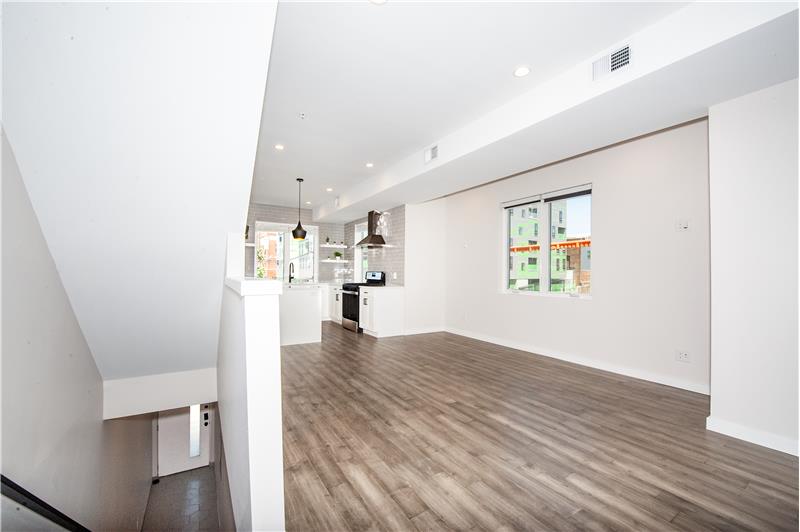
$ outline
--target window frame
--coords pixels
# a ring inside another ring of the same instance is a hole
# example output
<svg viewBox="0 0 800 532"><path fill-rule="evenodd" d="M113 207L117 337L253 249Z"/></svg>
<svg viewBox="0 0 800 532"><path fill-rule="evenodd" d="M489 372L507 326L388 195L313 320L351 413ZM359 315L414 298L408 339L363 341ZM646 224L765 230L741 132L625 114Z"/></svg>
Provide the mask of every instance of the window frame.
<svg viewBox="0 0 800 532"><path fill-rule="evenodd" d="M553 240L551 233L553 228L550 208L545 208L548 202L555 201L565 196L588 195L593 195L594 187L591 182L583 185L532 195L501 203L500 208L502 235L499 240L502 247L502 275L500 281L500 293L514 296L531 297L565 298L583 300L592 300L592 293L587 294L556 292L550 291L551 277L551 266L552 258L550 246ZM522 206L529 207L529 204L535 204L539 210L538 217L540 227L551 227L546 231L539 231L539 244L541 250L546 250L546 255L540 254L538 263L540 291L514 290L509 287L509 282L512 264L508 246L510 232L508 209ZM592 209L590 215L590 224L593 229L594 210L593 206L594 198L592 198Z"/></svg>

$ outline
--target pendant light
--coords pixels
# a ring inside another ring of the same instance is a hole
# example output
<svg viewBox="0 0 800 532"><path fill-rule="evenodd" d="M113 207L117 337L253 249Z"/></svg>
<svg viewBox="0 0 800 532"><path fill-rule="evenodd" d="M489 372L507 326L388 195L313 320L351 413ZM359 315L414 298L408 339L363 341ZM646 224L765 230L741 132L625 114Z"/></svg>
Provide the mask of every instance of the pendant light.
<svg viewBox="0 0 800 532"><path fill-rule="evenodd" d="M292 231L292 235L295 240L304 240L306 236L307 232L302 226L300 220L301 206L301 185L304 180L301 178L297 178L298 186L298 223L296 228Z"/></svg>

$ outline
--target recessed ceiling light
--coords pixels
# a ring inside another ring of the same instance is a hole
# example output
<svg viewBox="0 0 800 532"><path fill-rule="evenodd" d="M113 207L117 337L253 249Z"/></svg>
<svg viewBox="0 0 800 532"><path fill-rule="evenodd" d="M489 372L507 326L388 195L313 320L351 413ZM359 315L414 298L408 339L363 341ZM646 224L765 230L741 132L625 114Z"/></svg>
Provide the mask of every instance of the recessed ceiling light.
<svg viewBox="0 0 800 532"><path fill-rule="evenodd" d="M514 71L514 76L517 77L523 77L527 76L530 72L530 68L526 66L518 66Z"/></svg>
<svg viewBox="0 0 800 532"><path fill-rule="evenodd" d="M310 201L306 201L305 204L310 205L311 205L311 202Z"/></svg>
<svg viewBox="0 0 800 532"><path fill-rule="evenodd" d="M374 165L373 163L369 162L364 165L368 168L372 168Z"/></svg>
<svg viewBox="0 0 800 532"><path fill-rule="evenodd" d="M327 188L326 187L326 192L332 192L333 190L333 188L329 188L331 187Z"/></svg>
<svg viewBox="0 0 800 532"><path fill-rule="evenodd" d="M280 144L276 144L275 146L274 144L274 148L279 151L283 151L284 149L284 145Z"/></svg>
<svg viewBox="0 0 800 532"><path fill-rule="evenodd" d="M381 5L385 3L387 1L385 0L368 0L372 3L377 5Z"/></svg>

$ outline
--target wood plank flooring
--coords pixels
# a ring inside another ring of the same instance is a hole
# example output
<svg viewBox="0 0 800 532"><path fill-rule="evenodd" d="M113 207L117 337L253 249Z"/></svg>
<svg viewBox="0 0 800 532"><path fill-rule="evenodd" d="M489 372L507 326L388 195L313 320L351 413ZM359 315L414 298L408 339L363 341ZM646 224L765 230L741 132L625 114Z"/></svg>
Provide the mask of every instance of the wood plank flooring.
<svg viewBox="0 0 800 532"><path fill-rule="evenodd" d="M793 457L704 430L709 405L707 396L611 374L446 333L379 339L354 334L326 321L322 343L283 347L284 447L287 530L298 532L364 530L798 530L798 460Z"/></svg>

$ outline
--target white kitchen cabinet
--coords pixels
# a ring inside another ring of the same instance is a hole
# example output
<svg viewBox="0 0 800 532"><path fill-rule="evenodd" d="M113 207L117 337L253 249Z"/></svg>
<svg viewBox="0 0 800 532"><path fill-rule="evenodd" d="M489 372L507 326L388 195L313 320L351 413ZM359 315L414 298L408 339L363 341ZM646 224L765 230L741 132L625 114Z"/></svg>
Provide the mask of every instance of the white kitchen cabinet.
<svg viewBox="0 0 800 532"><path fill-rule="evenodd" d="M366 331L373 329L373 325L372 312L374 300L373 292L373 288L368 288L362 287L359 291L359 326Z"/></svg>
<svg viewBox="0 0 800 532"><path fill-rule="evenodd" d="M322 312L320 305L319 285L286 284L279 299L280 319L280 345L290 345L321 342L321 319Z"/></svg>
<svg viewBox="0 0 800 532"><path fill-rule="evenodd" d="M331 320L332 318L331 314L330 295L331 289L332 287L326 284L320 284L320 293L321 313L321 317L322 321Z"/></svg>
<svg viewBox="0 0 800 532"><path fill-rule="evenodd" d="M366 334L377 337L404 335L405 307L404 291L402 287L374 287L361 287L359 299L359 325Z"/></svg>
<svg viewBox="0 0 800 532"><path fill-rule="evenodd" d="M332 287L330 293L330 303L329 301L331 320L337 323L341 323L342 315L342 293L341 287Z"/></svg>

